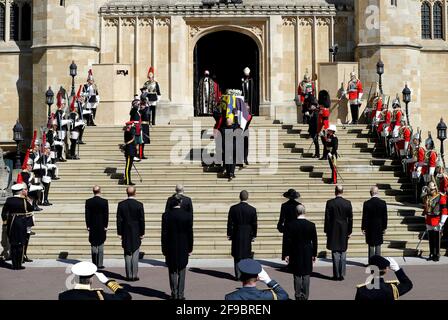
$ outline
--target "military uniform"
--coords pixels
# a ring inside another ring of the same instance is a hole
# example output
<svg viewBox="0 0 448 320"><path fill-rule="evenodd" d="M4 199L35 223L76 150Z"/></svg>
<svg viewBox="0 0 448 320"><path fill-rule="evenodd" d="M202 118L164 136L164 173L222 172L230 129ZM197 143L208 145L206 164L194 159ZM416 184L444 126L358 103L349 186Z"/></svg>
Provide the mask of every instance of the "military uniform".
<svg viewBox="0 0 448 320"><path fill-rule="evenodd" d="M380 271L385 272L389 268L394 271L397 278L397 280L391 281L385 281L382 275L373 275L375 278L370 282L358 285L355 297L355 300L362 301L370 300L383 301L391 301L398 300L400 296L404 295L412 289L413 285L411 281L404 272L402 268L399 267L395 260L390 258L388 260L378 255L376 255L369 258L369 265L376 266Z"/></svg>
<svg viewBox="0 0 448 320"><path fill-rule="evenodd" d="M23 197L19 195L15 195L15 196L8 198L5 203L2 210L2 218L3 224L7 226L6 229L11 249L10 253L12 262L12 268L15 270L25 269L22 266L24 255L24 248L27 244L28 239L27 232L28 225L32 222L33 209L31 204ZM12 187L13 191L19 191L24 188L24 184L17 184Z"/></svg>
<svg viewBox="0 0 448 320"><path fill-rule="evenodd" d="M88 117L87 121L87 125L96 126L94 122L96 115L97 108L99 101L99 95L97 87L95 83L93 83L94 79L93 78L93 73L91 68L88 73L87 83L83 86L82 90L82 94L85 98L86 104L85 102L86 109L82 112Z"/></svg>
<svg viewBox="0 0 448 320"><path fill-rule="evenodd" d="M101 273L96 273L97 268L93 263L84 261L76 264L72 267L72 273L78 276L81 283L81 279L86 279L88 280L94 275L113 292L112 294L106 293L101 289L95 289L91 288L90 284L76 284L74 288L66 291L59 294L59 300L131 300L132 298L128 292L114 280L110 280Z"/></svg>
<svg viewBox="0 0 448 320"><path fill-rule="evenodd" d="M337 184L337 170L336 163L338 156L338 137L336 137L334 133L336 132L336 126L332 125L328 129L326 134L323 139L324 145L324 152L323 157L328 159L329 164L332 174L332 182L333 184ZM334 131L333 135L329 135L328 131Z"/></svg>
<svg viewBox="0 0 448 320"><path fill-rule="evenodd" d="M140 106L141 124L141 130L142 138L143 142L141 146L141 159L147 159L144 154L144 148L146 144L150 144L150 109L146 101L142 101Z"/></svg>
<svg viewBox="0 0 448 320"><path fill-rule="evenodd" d="M148 78L149 80L145 82L144 86L148 91L148 103L150 107L150 109L152 125L155 125L156 113L156 109L157 103L160 99L161 95L159 83L158 82L154 80L154 68L152 67L151 66L148 72Z"/></svg>
<svg viewBox="0 0 448 320"><path fill-rule="evenodd" d="M424 197L423 201L424 209L423 213L425 217L425 222L428 235L430 254L428 260L439 261L440 251L440 238L443 227L448 216L447 201L447 196L438 192L434 194L428 194ZM430 188L436 188L433 190L437 190L434 183L432 181L429 185Z"/></svg>
<svg viewBox="0 0 448 320"><path fill-rule="evenodd" d="M135 152L136 152L135 147L134 141L135 127L133 126L133 122L127 122L126 124L126 128L124 131L124 144L125 142L124 151L126 160L125 175L125 184L128 185L133 185L132 181L131 180L131 172L134 160Z"/></svg>
<svg viewBox="0 0 448 320"><path fill-rule="evenodd" d="M237 266L243 277L248 278L257 278L265 283L269 288L268 290L261 290L257 289L255 285L251 286L244 286L233 292L226 295L224 300L287 300L288 296L287 292L274 280L271 280L267 274L262 268L259 262L252 259L244 259L239 262Z"/></svg>

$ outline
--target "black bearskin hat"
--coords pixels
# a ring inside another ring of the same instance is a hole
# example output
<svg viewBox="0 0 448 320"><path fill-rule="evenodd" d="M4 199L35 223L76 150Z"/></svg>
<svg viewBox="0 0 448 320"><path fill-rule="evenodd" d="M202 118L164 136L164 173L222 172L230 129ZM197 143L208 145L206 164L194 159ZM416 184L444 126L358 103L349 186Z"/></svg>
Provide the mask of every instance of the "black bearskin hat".
<svg viewBox="0 0 448 320"><path fill-rule="evenodd" d="M330 108L331 106L331 101L329 93L325 90L321 90L319 93L318 98L319 105L321 105L325 107L326 108Z"/></svg>

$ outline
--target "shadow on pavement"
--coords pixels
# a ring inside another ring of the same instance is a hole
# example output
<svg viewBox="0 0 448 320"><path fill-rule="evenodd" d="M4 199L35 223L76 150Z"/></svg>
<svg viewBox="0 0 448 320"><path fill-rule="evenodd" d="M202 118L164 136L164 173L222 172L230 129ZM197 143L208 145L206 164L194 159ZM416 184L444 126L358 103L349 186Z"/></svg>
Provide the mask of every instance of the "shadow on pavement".
<svg viewBox="0 0 448 320"><path fill-rule="evenodd" d="M365 267L367 266L363 263L354 261L347 260L346 263L347 266L352 266ZM324 262L332 263L332 259L326 258L321 258L320 260Z"/></svg>
<svg viewBox="0 0 448 320"><path fill-rule="evenodd" d="M12 264L8 263L3 260L0 260L0 268L4 269L8 269L12 270Z"/></svg>
<svg viewBox="0 0 448 320"><path fill-rule="evenodd" d="M312 278L316 278L320 279L333 281L332 276L330 276L324 275L318 272L312 272L311 276Z"/></svg>
<svg viewBox="0 0 448 320"><path fill-rule="evenodd" d="M141 263L148 264L154 266L159 266L164 267L166 266L165 262L157 260L151 259L140 259L139 262Z"/></svg>
<svg viewBox="0 0 448 320"><path fill-rule="evenodd" d="M126 281L126 278L120 274L113 272L105 270L100 270L105 276L111 279L123 281Z"/></svg>
<svg viewBox="0 0 448 320"><path fill-rule="evenodd" d="M144 296L149 297L153 297L161 299L166 300L170 299L170 295L169 295L164 292L155 289L143 287L134 287L128 284L122 284L123 288L130 293L138 294Z"/></svg>
<svg viewBox="0 0 448 320"><path fill-rule="evenodd" d="M198 268L190 268L189 271L200 274L202 274L218 278L223 279L225 279L235 281L235 277L232 275L226 272L223 272L214 270L210 270Z"/></svg>

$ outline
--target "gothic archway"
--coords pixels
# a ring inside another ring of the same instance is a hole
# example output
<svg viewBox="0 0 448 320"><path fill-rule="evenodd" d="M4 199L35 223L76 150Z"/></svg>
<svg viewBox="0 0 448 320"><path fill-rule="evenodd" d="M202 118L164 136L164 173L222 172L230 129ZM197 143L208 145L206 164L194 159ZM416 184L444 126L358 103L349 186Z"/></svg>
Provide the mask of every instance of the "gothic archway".
<svg viewBox="0 0 448 320"><path fill-rule="evenodd" d="M209 70L211 75L216 77L216 80L220 86L222 92L224 93L226 89L241 89L241 82L244 68L250 67L256 90L256 94L258 102L254 109L254 114L259 115L260 87L260 50L258 44L248 35L236 31L224 30L209 33L201 37L196 43L193 56L194 66L194 100L196 104L197 89L199 81L203 75L205 70Z"/></svg>

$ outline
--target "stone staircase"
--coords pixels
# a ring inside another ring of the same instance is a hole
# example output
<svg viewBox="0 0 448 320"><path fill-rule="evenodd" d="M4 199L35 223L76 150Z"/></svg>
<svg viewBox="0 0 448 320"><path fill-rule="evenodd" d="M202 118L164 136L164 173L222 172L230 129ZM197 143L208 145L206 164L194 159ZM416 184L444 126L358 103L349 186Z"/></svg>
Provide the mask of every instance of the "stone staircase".
<svg viewBox="0 0 448 320"><path fill-rule="evenodd" d="M213 149L214 143L207 135L200 137L205 131L211 134L212 119L201 118L197 119L187 119L173 122L169 125L153 127L151 133L151 145L144 151L150 159L135 164L144 180L140 183L134 169L133 180L137 185L137 198L144 203L146 215L146 235L141 249L148 258L162 258L160 247L161 216L164 209L166 198L171 195L177 182L183 184L187 195L193 198L195 242L193 258L230 258L230 243L226 237L226 223L229 206L238 202L238 194L243 188L250 192L249 202L257 208L259 224L258 236L252 247L257 258L278 258L281 254L281 235L276 229L283 192L292 187L300 191L309 219L316 223L318 229L320 257L331 256L326 250L323 229L325 201L333 197L334 186L328 183L330 172L327 162L311 158L314 146L308 151L311 143L304 125L281 125L262 117L256 117L252 123L251 148L250 166L236 171L236 179L229 182L212 168L204 167L201 162L200 153L203 148ZM103 194L110 202L110 223L105 252L107 258L122 257L121 240L116 236L115 217L117 203L125 198L125 186L118 184L124 170L124 158L118 147L124 137L120 127L88 127L84 135L86 144L80 146L80 160L60 164L60 180L52 182L50 200L54 205L36 214L35 234L30 242L29 255L34 258L87 258L91 254L84 219L84 201L91 196L91 189L94 184L102 185ZM370 138L365 124L346 128L338 127L340 161L339 170L344 180L345 197L352 201L354 212L354 231L349 243L349 256L362 257L368 253L360 228L363 202L369 198L370 186L376 184L380 187L380 196L389 203L389 224L383 247L384 254L393 256L414 255L420 233L424 228L421 210L407 203L414 197L411 183L401 172L400 164L388 159L381 158L382 150L376 147L376 141ZM278 150L278 163L254 159L256 153L271 155L271 147ZM170 155L175 145L175 150L183 150L177 158L182 163L172 163ZM273 139L263 140L263 130L274 135ZM425 242L422 249L428 249Z"/></svg>

